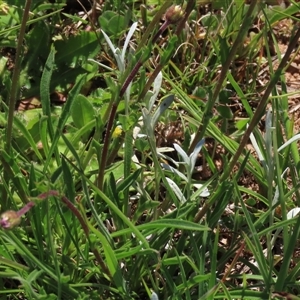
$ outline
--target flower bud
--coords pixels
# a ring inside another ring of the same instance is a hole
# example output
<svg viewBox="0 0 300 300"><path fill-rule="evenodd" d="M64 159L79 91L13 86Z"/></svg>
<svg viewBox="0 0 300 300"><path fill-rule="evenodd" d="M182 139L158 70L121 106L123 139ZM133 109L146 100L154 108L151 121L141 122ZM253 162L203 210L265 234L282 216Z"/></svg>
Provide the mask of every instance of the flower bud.
<svg viewBox="0 0 300 300"><path fill-rule="evenodd" d="M116 138L121 136L123 131L121 126L117 126L114 131L112 135L113 138Z"/></svg>
<svg viewBox="0 0 300 300"><path fill-rule="evenodd" d="M4 212L0 217L0 227L2 227L4 229L12 229L20 224L21 220L21 218L17 212L12 210L11 210Z"/></svg>
<svg viewBox="0 0 300 300"><path fill-rule="evenodd" d="M9 7L6 2L2 1L0 1L0 15L3 11L4 14L8 14L9 8Z"/></svg>
<svg viewBox="0 0 300 300"><path fill-rule="evenodd" d="M181 19L183 15L183 11L180 5L172 5L167 11L165 15L165 20L172 24L174 24L176 23Z"/></svg>

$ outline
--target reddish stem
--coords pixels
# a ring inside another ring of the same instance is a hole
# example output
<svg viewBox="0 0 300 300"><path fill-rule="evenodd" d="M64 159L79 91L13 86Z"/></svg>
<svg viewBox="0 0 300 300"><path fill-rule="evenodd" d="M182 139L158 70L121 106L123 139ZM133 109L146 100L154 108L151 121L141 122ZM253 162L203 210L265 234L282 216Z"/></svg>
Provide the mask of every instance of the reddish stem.
<svg viewBox="0 0 300 300"><path fill-rule="evenodd" d="M77 218L81 225L88 239L89 235L89 229L87 224L81 214L78 210L68 198L64 196L62 196L61 199L64 204L70 209ZM97 249L96 248L92 249L92 250L99 264L105 273L112 279L112 277L109 270L106 265Z"/></svg>
<svg viewBox="0 0 300 300"><path fill-rule="evenodd" d="M19 217L23 216L26 213L34 206L35 206L35 202L31 201L26 204L26 205L16 212ZM59 194L58 192L54 190L50 190L50 191L43 193L37 196L37 198L43 200L49 197L50 196L59 196Z"/></svg>
<svg viewBox="0 0 300 300"><path fill-rule="evenodd" d="M140 59L136 64L128 76L123 85L120 91L120 98L123 96L126 90L133 79L142 65L143 63L144 62ZM156 34L154 36L151 41L151 44L153 44L153 46L161 34L165 31L170 24L171 24L170 21L166 20L158 30Z"/></svg>
<svg viewBox="0 0 300 300"><path fill-rule="evenodd" d="M35 204L33 201L31 201L26 204L26 205L16 212L18 217L21 217L22 216L30 210Z"/></svg>

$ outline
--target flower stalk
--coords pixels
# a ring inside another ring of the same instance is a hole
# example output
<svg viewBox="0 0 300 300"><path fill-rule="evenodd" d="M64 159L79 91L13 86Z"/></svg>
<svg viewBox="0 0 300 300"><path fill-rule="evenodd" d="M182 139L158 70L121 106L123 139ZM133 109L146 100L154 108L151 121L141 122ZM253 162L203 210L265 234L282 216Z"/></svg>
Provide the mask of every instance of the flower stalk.
<svg viewBox="0 0 300 300"><path fill-rule="evenodd" d="M5 230L10 230L18 226L21 221L21 217L27 213L31 208L35 206L35 201L30 201L23 207L17 211L9 210L1 214L0 219L0 227ZM61 197L61 200L76 217L78 220L87 238L89 239L89 228L87 223L79 211L68 198L64 196L60 196L59 192L55 190L51 190L41 194L37 196L37 199L44 200L51 196L57 197ZM109 270L101 256L98 250L93 246L93 252L97 261L101 267L104 273L111 278L112 278Z"/></svg>

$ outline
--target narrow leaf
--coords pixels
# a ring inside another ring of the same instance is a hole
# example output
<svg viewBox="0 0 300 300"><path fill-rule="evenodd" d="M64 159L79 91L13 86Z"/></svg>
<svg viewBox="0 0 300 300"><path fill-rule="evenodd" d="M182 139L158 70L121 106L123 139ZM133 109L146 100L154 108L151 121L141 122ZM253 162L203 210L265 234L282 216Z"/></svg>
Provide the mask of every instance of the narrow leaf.
<svg viewBox="0 0 300 300"><path fill-rule="evenodd" d="M159 118L172 103L174 100L174 95L168 95L164 100L159 106L157 110L155 112L152 118L151 123L153 129L154 127L157 122Z"/></svg>
<svg viewBox="0 0 300 300"><path fill-rule="evenodd" d="M157 76L154 81L153 86L153 94L150 99L148 105L147 109L150 111L151 111L159 93L161 88L163 76L162 78L162 72L159 72Z"/></svg>
<svg viewBox="0 0 300 300"><path fill-rule="evenodd" d="M139 22L134 22L131 27L126 37L124 45L122 50L122 54L121 56L123 64L125 65L125 56L127 48L129 44L130 40L134 33L137 27L138 23Z"/></svg>
<svg viewBox="0 0 300 300"><path fill-rule="evenodd" d="M194 150L190 156L190 163L191 171L193 170L196 162L197 157L202 148L203 144L204 146L205 140L206 139L202 139L202 140L198 142Z"/></svg>
<svg viewBox="0 0 300 300"><path fill-rule="evenodd" d="M186 153L178 144L174 143L174 145L173 143L174 147L178 154L179 154L186 165L190 166L190 159Z"/></svg>
<svg viewBox="0 0 300 300"><path fill-rule="evenodd" d="M157 233L157 229L161 229L170 228L185 230L198 231L208 231L212 230L209 227L188 221L184 220L176 219L162 219L158 220L152 221L149 223L144 224L137 226L136 225L136 229L140 231L147 230L152 230L146 234L150 234L153 230ZM110 236L115 237L130 233L130 228L126 228L112 233Z"/></svg>
<svg viewBox="0 0 300 300"><path fill-rule="evenodd" d="M50 91L50 83L54 65L54 59L55 49L52 47L45 65L42 76L40 86L40 90L42 109L43 115L48 117L48 129L51 140L52 140L54 135L54 131L53 126L51 120L51 112Z"/></svg>
<svg viewBox="0 0 300 300"><path fill-rule="evenodd" d="M68 100L65 105L61 114L55 134L53 139L52 144L49 150L49 154L46 161L44 166L44 170L46 170L48 166L51 159L52 154L58 149L58 141L59 139L62 134L64 126L70 114L70 110L73 104L73 103L80 91L82 86L86 79L86 76L82 76L72 89L69 94Z"/></svg>
<svg viewBox="0 0 300 300"><path fill-rule="evenodd" d="M177 184L172 180L170 178L166 177L166 179L172 189L176 195L178 199L181 203L182 204L186 202L187 201Z"/></svg>

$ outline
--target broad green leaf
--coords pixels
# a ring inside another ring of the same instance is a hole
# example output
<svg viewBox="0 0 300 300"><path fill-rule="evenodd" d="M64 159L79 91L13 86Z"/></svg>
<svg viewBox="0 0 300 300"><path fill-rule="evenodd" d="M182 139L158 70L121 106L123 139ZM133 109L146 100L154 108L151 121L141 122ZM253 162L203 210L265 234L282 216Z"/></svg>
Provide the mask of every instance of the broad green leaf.
<svg viewBox="0 0 300 300"><path fill-rule="evenodd" d="M27 23L27 25L33 24L41 20L43 20L60 12L62 10L57 10L59 11L52 12L46 15L44 15L35 19L29 20ZM10 27L6 29L0 30L0 36L4 35L8 33L10 33L10 34L15 31L19 29L20 27L20 25L15 25L17 26L10 26ZM3 25L2 23L1 25L1 17L0 19L0 26ZM19 11L22 13L22 10ZM4 20L4 25L5 23L6 24L5 22ZM22 2L24 2L23 0Z"/></svg>
<svg viewBox="0 0 300 300"><path fill-rule="evenodd" d="M103 31L107 34L109 35L113 35L117 36L121 34L127 27L127 23L125 17L116 12L110 11L105 11L99 18L99 22Z"/></svg>
<svg viewBox="0 0 300 300"><path fill-rule="evenodd" d="M50 146L49 154L45 163L44 168L45 169L47 168L49 164L51 159L51 155L57 150L58 145L58 141L61 135L62 135L63 129L67 120L70 115L71 106L72 106L74 101L80 92L81 88L83 84L86 80L86 76L82 76L75 85L70 92L68 100L65 105L59 118L57 128L53 138L51 148Z"/></svg>
<svg viewBox="0 0 300 300"><path fill-rule="evenodd" d="M43 160L41 155L37 147L37 145L33 137L22 122L17 118L16 117L14 121L15 127L22 135L22 138L26 140L26 144L27 142L29 147L30 146L36 155L39 159L41 161ZM22 146L21 144L20 146Z"/></svg>
<svg viewBox="0 0 300 300"><path fill-rule="evenodd" d="M86 62L87 59L94 57L98 53L100 48L97 36L94 32L81 31L80 34L71 37L67 40L60 40L55 42L54 45L57 52L56 55L56 65L65 65L73 67L80 65Z"/></svg>
<svg viewBox="0 0 300 300"><path fill-rule="evenodd" d="M231 108L227 106L222 105L218 105L220 106L216 106L218 107L216 108L221 117L225 119L232 119L233 115Z"/></svg>
<svg viewBox="0 0 300 300"><path fill-rule="evenodd" d="M76 127L79 129L83 127L94 119L94 111L93 106L89 100L84 96L82 95L78 95L75 99L71 108L71 113L73 121Z"/></svg>

